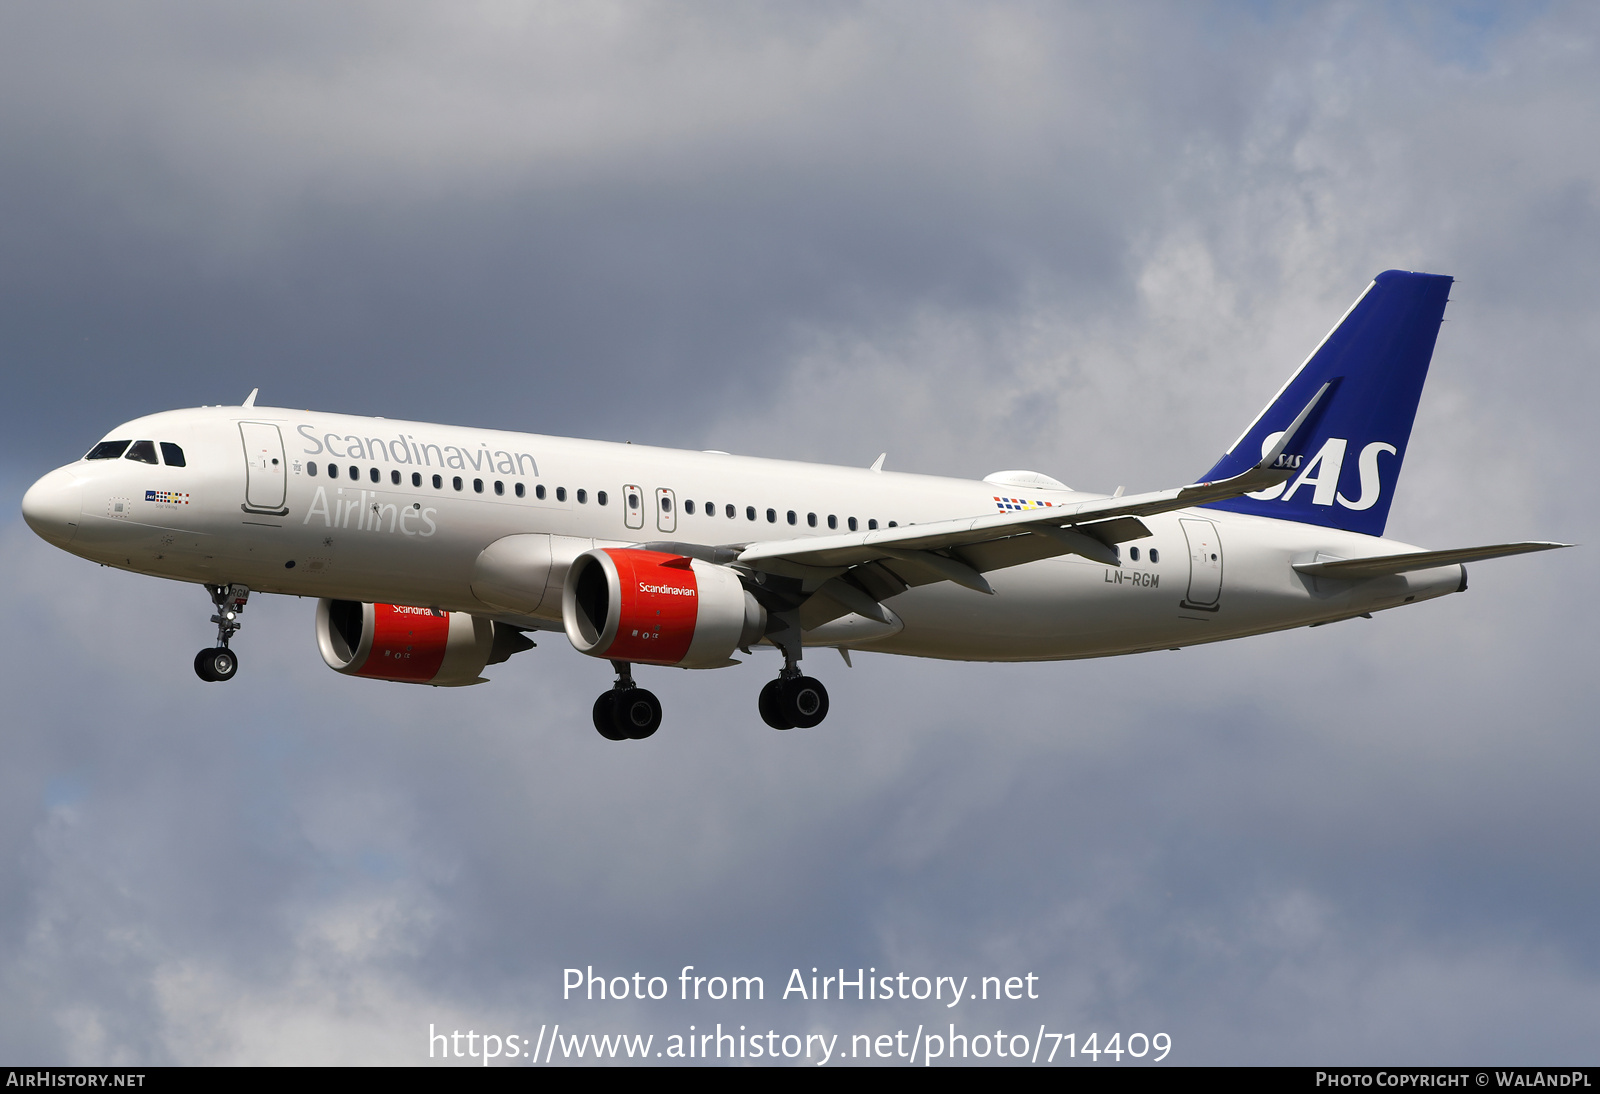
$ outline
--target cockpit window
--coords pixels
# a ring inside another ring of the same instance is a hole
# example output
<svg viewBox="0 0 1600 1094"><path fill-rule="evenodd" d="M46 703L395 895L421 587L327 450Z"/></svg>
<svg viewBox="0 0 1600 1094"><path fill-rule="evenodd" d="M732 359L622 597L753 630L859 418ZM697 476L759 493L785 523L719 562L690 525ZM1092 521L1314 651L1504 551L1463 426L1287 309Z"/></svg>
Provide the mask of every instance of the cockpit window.
<svg viewBox="0 0 1600 1094"><path fill-rule="evenodd" d="M147 440L138 440L129 448L124 458L153 465L158 463L154 441Z"/></svg>
<svg viewBox="0 0 1600 1094"><path fill-rule="evenodd" d="M84 458L88 460L115 459L120 457L130 444L129 440L107 440L99 443L90 450Z"/></svg>
<svg viewBox="0 0 1600 1094"><path fill-rule="evenodd" d="M182 448L177 444L169 442L160 442L160 447L164 463L168 466L181 467L187 466Z"/></svg>

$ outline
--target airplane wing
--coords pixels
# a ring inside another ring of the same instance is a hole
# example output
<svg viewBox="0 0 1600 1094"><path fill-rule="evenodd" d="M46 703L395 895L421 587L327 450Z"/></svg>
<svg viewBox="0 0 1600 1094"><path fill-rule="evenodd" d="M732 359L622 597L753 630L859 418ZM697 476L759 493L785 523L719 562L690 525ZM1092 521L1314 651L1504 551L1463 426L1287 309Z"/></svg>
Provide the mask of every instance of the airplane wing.
<svg viewBox="0 0 1600 1094"><path fill-rule="evenodd" d="M1095 552L1086 540L1093 536L1102 546L1150 535L1138 517L1186 508L1259 490L1285 481L1292 472L1272 472L1258 475L1256 469L1224 482L1195 484L1176 489L1063 505L1035 511L1006 513L813 538L752 543L741 551L736 560L761 570L779 566L835 569L905 553L959 550L1025 535L1041 537L1052 546L1037 558L1064 553L1085 553L1089 558L1109 554L1108 549Z"/></svg>
<svg viewBox="0 0 1600 1094"><path fill-rule="evenodd" d="M1452 564L1461 564L1518 554L1563 548L1573 545L1557 542L1531 541L1474 547L1404 553L1366 558L1295 564L1293 568L1298 572L1315 577L1361 579L1402 573Z"/></svg>
<svg viewBox="0 0 1600 1094"><path fill-rule="evenodd" d="M805 629L851 613L886 622L880 602L914 586L946 580L981 593L994 593L982 573L1072 552L1107 565L1121 565L1113 545L1152 534L1139 518L1257 491L1286 481L1294 471L1272 467L1282 449L1282 442L1259 465L1227 480L1129 496L1107 498L1031 511L995 514L823 537L750 543L726 559L756 570L800 581L800 622Z"/></svg>
<svg viewBox="0 0 1600 1094"><path fill-rule="evenodd" d="M940 577L985 592L993 592L980 576L984 569L996 569L1069 552L1116 564L1110 544L1150 535L1139 517L1236 497L1283 483L1294 474L1293 469L1275 466L1331 386L1325 382L1259 463L1230 479L1129 496L1106 498L1021 513L1011 512L830 536L749 544L740 551L736 560L754 568L801 578L823 576L818 571L840 571L887 558L938 572ZM993 545L1021 540L1002 550Z"/></svg>
<svg viewBox="0 0 1600 1094"><path fill-rule="evenodd" d="M723 564L735 563L788 581L782 599L799 610L801 627L808 629L853 612L886 623L881 602L912 587L946 580L981 593L994 594L983 573L1072 552L1107 565L1121 565L1115 544L1151 535L1139 517L1202 505L1279 485L1294 475L1294 468L1280 466L1280 459L1332 385L1325 382L1259 463L1228 479L1143 494L1105 498L1023 512L1010 512L835 535L707 548L669 542L641 544L645 548L684 553Z"/></svg>

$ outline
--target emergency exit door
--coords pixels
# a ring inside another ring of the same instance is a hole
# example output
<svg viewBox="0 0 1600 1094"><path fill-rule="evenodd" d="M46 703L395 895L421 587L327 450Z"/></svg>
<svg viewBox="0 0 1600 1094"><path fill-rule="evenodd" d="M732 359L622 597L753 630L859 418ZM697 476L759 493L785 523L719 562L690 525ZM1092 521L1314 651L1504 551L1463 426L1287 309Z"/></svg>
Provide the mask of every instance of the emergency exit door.
<svg viewBox="0 0 1600 1094"><path fill-rule="evenodd" d="M659 531L668 533L675 532L676 526L676 500L673 490L662 488L655 490L656 502L657 526Z"/></svg>

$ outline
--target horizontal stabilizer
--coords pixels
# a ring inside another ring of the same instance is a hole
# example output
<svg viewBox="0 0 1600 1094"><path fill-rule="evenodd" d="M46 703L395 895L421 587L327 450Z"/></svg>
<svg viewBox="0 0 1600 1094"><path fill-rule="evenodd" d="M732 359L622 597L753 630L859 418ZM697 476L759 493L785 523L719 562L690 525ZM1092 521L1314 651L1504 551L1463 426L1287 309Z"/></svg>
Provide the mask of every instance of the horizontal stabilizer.
<svg viewBox="0 0 1600 1094"><path fill-rule="evenodd" d="M1361 579L1402 573L1448 565L1470 563L1504 556L1569 547L1573 544L1550 542L1520 542L1476 547L1405 553L1367 558L1295 564L1293 569L1308 576L1334 578Z"/></svg>

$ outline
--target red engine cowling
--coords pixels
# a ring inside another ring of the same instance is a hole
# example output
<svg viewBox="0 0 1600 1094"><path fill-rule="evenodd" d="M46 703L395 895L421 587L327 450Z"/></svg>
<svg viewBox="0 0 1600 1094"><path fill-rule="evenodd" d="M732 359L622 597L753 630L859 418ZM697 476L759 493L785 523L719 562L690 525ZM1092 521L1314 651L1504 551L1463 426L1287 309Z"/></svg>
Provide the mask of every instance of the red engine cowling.
<svg viewBox="0 0 1600 1094"><path fill-rule="evenodd" d="M737 570L674 554L629 548L604 548L581 553L569 569L563 591L562 609L566 632L575 649L592 656L630 662L710 669L726 665L733 650L759 640L766 629L766 612L743 586Z"/></svg>
<svg viewBox="0 0 1600 1094"><path fill-rule="evenodd" d="M496 626L492 621L461 612L445 612L435 609L323 599L317 604L316 627L319 648L326 665L343 674L391 681L446 686L461 686L484 682L479 673L495 658ZM511 641L521 640L521 649L532 644L509 628Z"/></svg>

